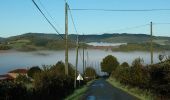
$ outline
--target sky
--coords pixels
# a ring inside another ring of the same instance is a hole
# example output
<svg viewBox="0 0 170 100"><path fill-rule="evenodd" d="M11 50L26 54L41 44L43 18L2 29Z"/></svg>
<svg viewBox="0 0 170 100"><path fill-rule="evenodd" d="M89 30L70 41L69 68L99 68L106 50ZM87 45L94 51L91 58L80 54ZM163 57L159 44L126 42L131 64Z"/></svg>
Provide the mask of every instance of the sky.
<svg viewBox="0 0 170 100"><path fill-rule="evenodd" d="M133 33L137 34L141 33L145 34L149 34L150 30L150 26L149 25L152 20L153 23L153 34L157 36L170 36L170 24L155 24L158 23L170 23L170 10L169 11L135 12L117 12L95 11L80 11L72 10L71 13L72 13L76 28L79 34L92 34L115 33ZM0 37L6 37L18 35L30 32L43 33L55 33L54 29L50 26L35 6L32 2L32 0L0 0ZM70 8L73 9L108 9L119 10L123 9L126 10L131 9L135 10L142 9L170 9L169 3L170 5L170 0L67 0ZM35 0L40 7L46 15L55 26L60 33L63 34L65 27L65 16L64 14L65 4L64 0ZM76 34L71 19L69 12L69 34ZM143 25L146 25L142 27L135 27Z"/></svg>

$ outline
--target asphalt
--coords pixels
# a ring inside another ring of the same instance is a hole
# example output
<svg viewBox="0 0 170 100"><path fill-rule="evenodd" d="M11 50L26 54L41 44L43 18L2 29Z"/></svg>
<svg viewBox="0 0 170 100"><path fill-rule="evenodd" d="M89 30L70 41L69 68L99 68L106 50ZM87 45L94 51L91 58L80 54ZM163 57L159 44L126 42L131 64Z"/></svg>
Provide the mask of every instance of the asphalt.
<svg viewBox="0 0 170 100"><path fill-rule="evenodd" d="M133 96L132 96L125 92L119 89L114 87L110 84L104 79L100 79L95 81L89 86L89 87L87 91L83 96L81 99L84 100L137 100L137 98L136 98Z"/></svg>

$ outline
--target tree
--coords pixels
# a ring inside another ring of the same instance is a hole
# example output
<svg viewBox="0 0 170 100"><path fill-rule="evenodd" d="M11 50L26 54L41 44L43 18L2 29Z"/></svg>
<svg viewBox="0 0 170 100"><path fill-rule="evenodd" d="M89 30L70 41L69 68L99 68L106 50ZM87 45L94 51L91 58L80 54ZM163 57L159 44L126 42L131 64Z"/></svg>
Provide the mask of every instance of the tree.
<svg viewBox="0 0 170 100"><path fill-rule="evenodd" d="M74 72L74 70L69 64L69 76L66 76L64 73L64 63L60 61L56 65L50 66L44 66L43 70L39 73L35 75L35 78L33 82L36 93L38 93L37 98L43 100L60 100L65 99L63 98L69 95L69 94L73 92L74 88L74 77L72 76L72 72Z"/></svg>
<svg viewBox="0 0 170 100"><path fill-rule="evenodd" d="M20 83L30 83L31 82L29 78L27 76L19 74L15 80L15 82Z"/></svg>
<svg viewBox="0 0 170 100"><path fill-rule="evenodd" d="M132 66L130 70L131 75L131 79L129 80L131 85L140 87L141 88L147 88L149 84L149 80L150 76L149 78L149 73L147 69L148 68L143 66L143 61L144 63L143 59L139 58L138 58L136 59L132 62Z"/></svg>
<svg viewBox="0 0 170 100"><path fill-rule="evenodd" d="M129 82L130 78L130 68L128 63L127 62L123 62L120 66L115 69L117 70L113 72L111 77L114 77L121 82L121 83L126 84Z"/></svg>
<svg viewBox="0 0 170 100"><path fill-rule="evenodd" d="M41 69L37 66L33 66L35 67L32 67L28 70L27 75L32 78L33 78L35 74L41 72Z"/></svg>
<svg viewBox="0 0 170 100"><path fill-rule="evenodd" d="M62 75L65 75L65 64L61 61L59 61L59 62L51 67L51 70L55 73ZM72 64L69 63L68 68L69 72L69 76L73 78L74 78L75 74L75 69L74 69Z"/></svg>
<svg viewBox="0 0 170 100"><path fill-rule="evenodd" d="M126 62L123 62L121 65L121 67L126 68L130 67L128 66L130 65Z"/></svg>
<svg viewBox="0 0 170 100"><path fill-rule="evenodd" d="M162 95L166 95L169 96L170 94L170 62L164 62L162 63L151 65L150 73L151 79L151 88L157 93Z"/></svg>
<svg viewBox="0 0 170 100"><path fill-rule="evenodd" d="M84 74L87 79L88 77L88 80L95 79L97 75L95 69L91 67L87 67L85 70Z"/></svg>
<svg viewBox="0 0 170 100"><path fill-rule="evenodd" d="M110 74L113 72L111 71L115 71L115 70L119 65L119 61L118 63L117 58L111 55L109 55L105 57L101 63L101 68L102 72L106 72L110 77Z"/></svg>

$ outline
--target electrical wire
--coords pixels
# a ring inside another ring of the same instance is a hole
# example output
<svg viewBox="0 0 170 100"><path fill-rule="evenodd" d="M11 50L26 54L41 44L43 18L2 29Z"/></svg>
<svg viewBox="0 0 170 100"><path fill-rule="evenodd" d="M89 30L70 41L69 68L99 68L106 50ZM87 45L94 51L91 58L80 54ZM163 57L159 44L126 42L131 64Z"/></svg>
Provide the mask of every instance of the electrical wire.
<svg viewBox="0 0 170 100"><path fill-rule="evenodd" d="M170 24L170 23L155 23L153 23L157 25L158 24L158 25L160 24L167 25L165 24Z"/></svg>
<svg viewBox="0 0 170 100"><path fill-rule="evenodd" d="M35 6L40 12L46 20L56 32L64 41L64 39L63 37L56 28L45 15L41 9L39 7L34 0L32 0L32 1Z"/></svg>
<svg viewBox="0 0 170 100"><path fill-rule="evenodd" d="M73 16L69 6L68 5L68 9L70 13L71 18L73 25L75 31L77 35L77 44L79 44L79 35L76 27L75 22L73 18Z"/></svg>
<svg viewBox="0 0 170 100"><path fill-rule="evenodd" d="M52 21L56 23L54 19L50 13L49 12L41 1L42 0L37 0L44 10L51 19ZM60 28L58 24L57 27L61 30L59 31L63 30L61 27Z"/></svg>
<svg viewBox="0 0 170 100"><path fill-rule="evenodd" d="M125 28L114 30L112 31L121 31L134 29L141 28L149 25L151 24L143 24L145 25L140 25L131 27Z"/></svg>
<svg viewBox="0 0 170 100"><path fill-rule="evenodd" d="M119 12L144 12L157 11L170 11L170 9L137 9L139 10L133 9L128 9L130 10L122 9L69 9L71 10L84 11L110 11L114 12L112 11Z"/></svg>

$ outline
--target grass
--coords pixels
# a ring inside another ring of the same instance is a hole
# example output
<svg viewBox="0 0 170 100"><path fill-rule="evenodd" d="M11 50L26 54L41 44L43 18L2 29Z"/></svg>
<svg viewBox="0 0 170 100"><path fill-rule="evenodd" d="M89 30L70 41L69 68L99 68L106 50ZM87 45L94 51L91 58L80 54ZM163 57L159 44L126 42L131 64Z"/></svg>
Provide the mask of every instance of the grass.
<svg viewBox="0 0 170 100"><path fill-rule="evenodd" d="M121 89L123 91L127 92L129 94L134 96L140 100L154 100L155 98L155 97L150 91L146 91L135 87L126 86L121 84L121 83L117 81L113 78L109 78L107 81L112 85L117 88Z"/></svg>
<svg viewBox="0 0 170 100"><path fill-rule="evenodd" d="M66 99L65 97L65 100L79 100L87 90L89 85L94 81L95 80L88 82L87 85L84 86L80 88L75 90L73 94L69 95Z"/></svg>

